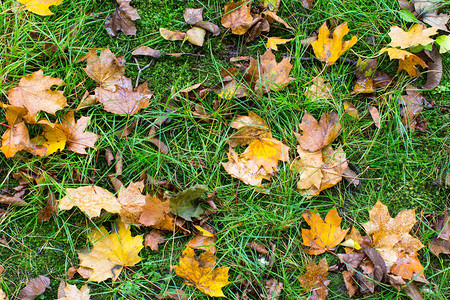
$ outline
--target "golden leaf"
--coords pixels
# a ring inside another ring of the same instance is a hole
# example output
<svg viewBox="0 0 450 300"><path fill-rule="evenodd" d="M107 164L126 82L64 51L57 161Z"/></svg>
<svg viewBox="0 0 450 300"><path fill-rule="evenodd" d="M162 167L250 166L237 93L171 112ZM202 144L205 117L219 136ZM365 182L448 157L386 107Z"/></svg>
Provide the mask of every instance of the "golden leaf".
<svg viewBox="0 0 450 300"><path fill-rule="evenodd" d="M342 40L349 31L348 27L346 22L336 27L332 34L333 38L330 39L330 32L325 21L321 27L320 27L317 41L312 41L311 44L313 48L314 52L318 59L324 62L328 65L332 65L337 61L339 57L355 44L357 41L357 37L353 36L349 41L344 41Z"/></svg>
<svg viewBox="0 0 450 300"><path fill-rule="evenodd" d="M310 247L304 251L311 255L317 255L325 252L326 251L333 251L336 247L345 237L349 229L343 230L340 228L342 219L339 216L335 207L334 209L330 210L323 221L319 214L309 211L305 211L302 215L306 222L310 225L311 229L302 229L303 245Z"/></svg>
<svg viewBox="0 0 450 300"><path fill-rule="evenodd" d="M240 115L234 119L230 126L233 128L238 130L238 132L230 138L230 146L234 147L238 145L242 146L250 144L254 139L259 138L272 138L269 126L266 121L253 112L249 111L247 116Z"/></svg>
<svg viewBox="0 0 450 300"><path fill-rule="evenodd" d="M119 214L121 218L122 222L127 223L135 224L139 224L139 220L143 211L143 207L146 203L146 197L142 193L144 189L144 181L133 183L132 181L126 188L122 187L118 194L118 201L121 205L121 208Z"/></svg>
<svg viewBox="0 0 450 300"><path fill-rule="evenodd" d="M6 130L2 136L2 145L0 149L4 154L6 158L12 157L19 151L24 150L28 151L34 155L45 156L47 150L45 147L37 145L30 140L29 133L27 128L24 122L20 122L11 127Z"/></svg>
<svg viewBox="0 0 450 300"><path fill-rule="evenodd" d="M308 291L311 291L311 295L310 299L319 300L325 300L328 293L327 285L331 282L326 278L328 275L328 264L326 258L324 258L316 265L314 261L309 261L306 267L306 273L302 275L298 278L301 286Z"/></svg>
<svg viewBox="0 0 450 300"><path fill-rule="evenodd" d="M397 72L404 70L408 73L408 75L412 77L416 77L420 75L419 71L415 65L419 65L424 68L428 67L427 66L427 65L422 59L415 55L411 55L406 58L407 59L401 60L399 60L399 64Z"/></svg>
<svg viewBox="0 0 450 300"><path fill-rule="evenodd" d="M92 185L87 186L83 186L75 189L71 188L67 188L66 191L67 195L61 199L60 198L59 209L64 210L70 210L73 206L77 206L91 218L99 216L102 209L112 213L119 213L121 209L121 206L114 195L110 192L100 187Z"/></svg>
<svg viewBox="0 0 450 300"><path fill-rule="evenodd" d="M263 167L265 171L269 174L273 175L277 168L279 159L289 163L289 152L290 148L282 143L282 142L272 138L265 138L263 139L255 139L247 148L241 155L242 158L253 161L258 167Z"/></svg>
<svg viewBox="0 0 450 300"><path fill-rule="evenodd" d="M44 125L43 134L32 139L31 141L41 146L46 147L47 150L45 155L47 156L65 148L67 137L64 127L59 124L53 124L49 122L45 122L49 125Z"/></svg>
<svg viewBox="0 0 450 300"><path fill-rule="evenodd" d="M50 6L57 5L61 4L63 0L17 0L21 3L24 4L27 9L32 12L36 14L44 16L51 15L53 14L49 9Z"/></svg>
<svg viewBox="0 0 450 300"><path fill-rule="evenodd" d="M127 229L124 223L119 220L116 223L115 232L108 234L107 230L102 226L98 229L90 233L89 238L94 245L89 253L78 253L81 267L92 269L93 271L89 278L92 281L101 282L111 277L114 282L118 277L124 266L133 266L142 261L138 254L143 247L143 239L142 235L132 237L129 229Z"/></svg>
<svg viewBox="0 0 450 300"><path fill-rule="evenodd" d="M228 280L228 275L229 267L222 267L214 268L217 259L210 251L202 253L198 259L195 257L195 253L193 249L187 246L180 258L180 265L172 267L177 275L185 279L185 284L197 287L202 292L213 297L225 297L221 288L231 283Z"/></svg>
<svg viewBox="0 0 450 300"><path fill-rule="evenodd" d="M237 35L241 35L245 33L254 23L254 19L250 13L250 5L247 0L238 1L236 3L232 0L225 4L224 10L224 14L221 20L221 25L227 28L231 28L232 33Z"/></svg>
<svg viewBox="0 0 450 300"><path fill-rule="evenodd" d="M277 37L269 37L266 44L266 48L274 50L274 51L278 51L278 49L277 45L284 44L285 44L288 42L293 40L293 38L289 39L284 39Z"/></svg>
<svg viewBox="0 0 450 300"><path fill-rule="evenodd" d="M414 24L410 30L406 32L402 29L397 26L391 27L389 34L391 41L388 45L392 47L399 47L403 49L421 45L425 46L435 41L429 37L436 34L437 34L438 28L436 27L427 28L422 24L416 23L418 24Z"/></svg>
<svg viewBox="0 0 450 300"><path fill-rule="evenodd" d="M86 285L82 286L80 290L75 286L77 285L71 285L67 283L63 282L62 281L58 290L58 299L56 300L89 300L90 298L90 293L89 295L90 290L88 286Z"/></svg>

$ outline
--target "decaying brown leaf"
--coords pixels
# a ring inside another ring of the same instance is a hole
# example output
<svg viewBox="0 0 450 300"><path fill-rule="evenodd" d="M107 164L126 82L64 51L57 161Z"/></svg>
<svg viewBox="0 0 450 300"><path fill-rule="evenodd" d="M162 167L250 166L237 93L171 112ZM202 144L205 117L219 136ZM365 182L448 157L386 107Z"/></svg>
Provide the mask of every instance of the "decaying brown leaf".
<svg viewBox="0 0 450 300"><path fill-rule="evenodd" d="M399 4L401 9L407 10L413 13L418 19L431 26L436 27L444 31L448 31L447 24L450 18L448 14L442 13L438 13L438 11L445 3L438 0L417 0L411 1L403 0L399 0Z"/></svg>
<svg viewBox="0 0 450 300"><path fill-rule="evenodd" d="M44 111L51 114L55 114L55 112L62 109L68 105L62 91L54 90L50 90L54 86L62 86L66 84L61 79L43 75L43 71L39 70L28 76L22 77L17 87L11 89L7 92L10 105L26 108L29 112L22 118L29 123L35 123L37 114L40 111Z"/></svg>
<svg viewBox="0 0 450 300"><path fill-rule="evenodd" d="M371 116L373 120L376 127L380 129L381 127L381 121L379 112L377 108L369 105L368 109Z"/></svg>
<svg viewBox="0 0 450 300"><path fill-rule="evenodd" d="M186 244L186 247L190 247L190 248L203 250L211 252L213 255L216 251L216 247L214 244L216 239L213 228L208 228L209 230L206 229L199 226L195 226L195 228L200 231Z"/></svg>
<svg viewBox="0 0 450 300"><path fill-rule="evenodd" d="M158 58L162 56L162 54L160 50L156 50L146 46L141 46L137 48L130 54L135 55L139 55L150 56L156 58Z"/></svg>
<svg viewBox="0 0 450 300"><path fill-rule="evenodd" d="M222 291L222 288L230 283L228 280L228 275L229 267L220 267L214 268L216 263L217 258L209 251L202 253L198 259L195 257L195 253L193 249L187 246L180 258L180 265L172 267L177 275L185 279L185 284L197 287L202 292L213 297L225 297Z"/></svg>
<svg viewBox="0 0 450 300"><path fill-rule="evenodd" d="M126 188L122 187L118 194L117 201L120 203L121 207L119 214L122 222L127 223L135 224L139 224L140 217L143 211L143 207L146 203L146 198L142 193L144 190L144 181L140 181L135 183L131 182Z"/></svg>
<svg viewBox="0 0 450 300"><path fill-rule="evenodd" d="M90 117L81 117L75 122L74 111L69 111L64 117L62 122L62 126L64 127L67 138L68 150L81 154L87 154L86 149L87 147L91 148L95 148L95 144L100 136L94 133L85 131L89 121Z"/></svg>
<svg viewBox="0 0 450 300"><path fill-rule="evenodd" d="M435 230L438 234L437 237L433 238L430 245L430 251L437 256L442 253L446 254L450 254L450 220L447 207L443 215L439 216L436 222L435 226Z"/></svg>
<svg viewBox="0 0 450 300"><path fill-rule="evenodd" d="M158 245L164 242L165 240L165 238L163 232L159 230L155 229L154 229L147 235L146 235L144 243L145 247L149 247L150 249L154 251L158 251Z"/></svg>
<svg viewBox="0 0 450 300"><path fill-rule="evenodd" d="M227 28L231 28L233 34L241 35L247 32L247 31L255 22L253 17L250 12L250 4L247 0L238 1L236 3L232 0L225 4L224 10L224 14L221 20L221 25Z"/></svg>
<svg viewBox="0 0 450 300"><path fill-rule="evenodd" d="M311 248L305 249L305 252L311 255L317 255L325 252L326 251L333 251L336 247L345 237L349 229L343 230L340 228L342 219L338 215L336 207L328 212L324 220L321 218L319 213L308 211L304 212L302 215L305 220L312 229L302 229L302 233L303 243L301 244Z"/></svg>
<svg viewBox="0 0 450 300"><path fill-rule="evenodd" d="M311 295L310 299L315 300L325 300L327 296L328 292L327 286L331 281L325 278L328 276L328 264L326 258L324 258L316 265L314 261L309 261L306 267L306 273L302 275L298 278L301 286L308 291L311 291Z"/></svg>
<svg viewBox="0 0 450 300"><path fill-rule="evenodd" d="M119 5L116 9L112 16L106 18L104 26L109 35L113 37L117 35L118 31L122 31L127 35L136 35L136 27L134 21L141 18L140 17L137 10L130 5L131 0L116 0L118 5Z"/></svg>
<svg viewBox="0 0 450 300"><path fill-rule="evenodd" d="M36 278L32 279L30 279L28 283L20 292L17 297L18 300L33 300L38 296L44 293L46 289L50 287L50 280L48 277L40 275Z"/></svg>
<svg viewBox="0 0 450 300"><path fill-rule="evenodd" d="M330 38L331 34L325 21L321 27L320 27L317 41L311 42L315 54L317 58L324 62L328 65L332 65L337 61L339 57L355 44L356 44L357 40L357 36L353 36L349 41L343 41L344 36L349 32L349 30L346 22L342 24L335 28L332 35L334 37Z"/></svg>
<svg viewBox="0 0 450 300"><path fill-rule="evenodd" d="M58 203L54 194L51 190L48 193L48 200L46 205L43 209L39 211L37 218L37 223L41 223L44 222L49 221L52 216L58 209Z"/></svg>
<svg viewBox="0 0 450 300"><path fill-rule="evenodd" d="M344 102L343 105L344 105L344 109L345 113L352 117L356 119L359 119L359 115L358 111L352 103L348 102Z"/></svg>
<svg viewBox="0 0 450 300"><path fill-rule="evenodd" d="M304 93L305 96L313 101L328 100L332 99L332 92L331 94L332 89L331 84L320 76L319 76L313 79L312 84L311 84Z"/></svg>
<svg viewBox="0 0 450 300"><path fill-rule="evenodd" d="M402 124L409 127L413 132L418 124L418 114L422 111L424 106L430 106L430 105L421 92L409 84L406 88L406 95L402 95L399 101L400 107L401 105L400 114L402 117Z"/></svg>
<svg viewBox="0 0 450 300"><path fill-rule="evenodd" d="M283 283L277 281L276 279L272 278L265 281L264 286L266 293L265 299L270 300L277 300L281 293L283 288Z"/></svg>
<svg viewBox="0 0 450 300"><path fill-rule="evenodd" d="M440 83L443 75L443 67L442 58L436 45L434 45L431 51L427 50L423 50L427 57L426 62L428 66L427 75L427 79L426 83L422 87L422 89L431 90L435 89Z"/></svg>
<svg viewBox="0 0 450 300"><path fill-rule="evenodd" d="M143 211L141 215L139 220L140 224L147 226L151 226L156 229L174 231L174 224L173 219L170 215L170 201L168 200L164 201L160 198L156 196L153 197L148 194L145 199L147 203L142 207Z"/></svg>

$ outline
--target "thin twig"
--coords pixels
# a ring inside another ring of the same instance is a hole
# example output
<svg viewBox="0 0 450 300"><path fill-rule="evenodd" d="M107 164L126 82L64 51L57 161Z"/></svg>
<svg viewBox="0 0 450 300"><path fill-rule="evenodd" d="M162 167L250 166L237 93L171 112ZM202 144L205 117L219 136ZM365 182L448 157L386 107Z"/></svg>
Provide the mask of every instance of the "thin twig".
<svg viewBox="0 0 450 300"><path fill-rule="evenodd" d="M142 68L141 69L138 61L136 57L133 57L133 58L135 61L138 69L138 73L135 85L135 88L137 88L139 84L140 74L141 76L142 71L143 71L149 67L150 67L153 62L153 60L149 61L151 62L147 64L147 65Z"/></svg>

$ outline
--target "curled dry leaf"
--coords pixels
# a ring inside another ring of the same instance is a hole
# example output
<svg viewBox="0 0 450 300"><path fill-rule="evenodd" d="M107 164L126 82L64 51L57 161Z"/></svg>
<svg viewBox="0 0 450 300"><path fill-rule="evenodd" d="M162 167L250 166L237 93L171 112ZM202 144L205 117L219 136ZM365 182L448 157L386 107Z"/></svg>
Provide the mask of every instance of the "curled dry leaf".
<svg viewBox="0 0 450 300"><path fill-rule="evenodd" d="M413 132L418 124L417 118L419 114L423 109L424 106L431 106L419 90L414 89L414 87L408 84L406 92L406 95L402 95L399 101L400 106L401 104L400 114L402 117L402 124L409 127Z"/></svg>
<svg viewBox="0 0 450 300"><path fill-rule="evenodd" d="M193 24L204 21L203 20L203 15L202 17L203 12L203 8L196 9L192 8L186 8L184 14L184 19L187 24Z"/></svg>
<svg viewBox="0 0 450 300"><path fill-rule="evenodd" d="M115 37L118 33L118 31L122 31L127 35L136 35L136 27L134 21L141 18L140 17L137 10L130 5L131 0L117 0L118 6L112 16L107 17L105 21L104 26L106 30L110 36Z"/></svg>
<svg viewBox="0 0 450 300"><path fill-rule="evenodd" d="M46 205L43 209L39 211L37 218L37 222L38 224L44 222L49 221L52 216L58 209L58 203L55 196L53 192L49 190L48 195L48 200Z"/></svg>
<svg viewBox="0 0 450 300"><path fill-rule="evenodd" d="M150 56L156 58L158 58L162 56L162 55L161 51L153 49L149 47L145 46L141 46L137 48L130 54L135 55L139 55Z"/></svg>
<svg viewBox="0 0 450 300"><path fill-rule="evenodd" d="M182 32L174 31L169 30L164 28L160 28L159 31L160 31L160 35L166 40L173 41L181 40L182 41L186 38L186 34Z"/></svg>
<svg viewBox="0 0 450 300"><path fill-rule="evenodd" d="M79 61L83 61L86 60L86 67L83 69L89 77L98 83L103 87L108 89L115 92L115 85L120 84L125 73L125 68L124 61L123 57L116 58L114 54L107 48L107 49L102 50L99 57L97 55L96 49L94 48L89 51L87 55L81 58Z"/></svg>
<svg viewBox="0 0 450 300"><path fill-rule="evenodd" d="M18 123L22 122L22 118L26 115L27 115L28 111L26 108L17 106L0 103L0 106L4 108L6 110L5 117L7 121L8 125L13 126Z"/></svg>
<svg viewBox="0 0 450 300"><path fill-rule="evenodd" d="M344 102L343 105L344 105L344 109L345 113L352 117L356 119L359 119L359 115L358 111L352 103L348 102Z"/></svg>
<svg viewBox="0 0 450 300"><path fill-rule="evenodd" d="M334 251L336 247L345 237L349 229L343 230L341 228L341 224L342 218L339 217L336 207L328 212L324 221L320 216L320 214L309 211L304 212L302 215L305 220L312 229L302 229L302 233L303 243L301 244L311 248L305 249L305 252L311 255L317 255L325 252L326 251Z"/></svg>
<svg viewBox="0 0 450 300"><path fill-rule="evenodd" d="M442 253L446 254L450 254L450 222L447 207L443 215L439 216L436 222L434 230L438 233L438 236L432 239L430 246L430 250L434 255L438 256Z"/></svg>
<svg viewBox="0 0 450 300"><path fill-rule="evenodd" d="M427 79L426 83L422 87L422 89L431 90L435 89L440 83L442 78L443 70L442 58L435 44L430 52L429 50L424 50L425 54L430 59L427 59L427 63L429 67L427 74Z"/></svg>
<svg viewBox="0 0 450 300"><path fill-rule="evenodd" d="M238 1L236 3L232 0L225 4L224 10L224 14L221 20L221 25L227 28L231 28L232 33L237 35L241 35L247 32L248 29L255 23L253 18L250 12L250 4L247 0Z"/></svg>
<svg viewBox="0 0 450 300"><path fill-rule="evenodd" d="M66 191L67 195L60 200L59 207L60 210L70 210L73 206L77 206L91 218L99 216L102 209L112 213L119 213L121 209L121 206L114 195L110 192L100 187L92 185L88 185L90 186L85 186L74 189L72 188L67 188Z"/></svg>
<svg viewBox="0 0 450 300"><path fill-rule="evenodd" d="M44 293L46 289L50 287L50 280L48 277L40 275L36 278L32 279L30 279L28 283L19 293L17 297L18 300L33 300L38 296Z"/></svg>
<svg viewBox="0 0 450 300"><path fill-rule="evenodd" d="M36 14L43 16L53 15L53 14L48 7L61 4L64 0L47 0L43 1L29 0L17 0L21 3L25 5L26 9Z"/></svg>
<svg viewBox="0 0 450 300"><path fill-rule="evenodd" d="M326 278L328 275L328 264L326 258L324 258L316 265L314 261L309 261L306 267L306 273L302 275L298 278L301 286L308 291L311 291L311 299L318 300L325 300L328 293L327 285L331 282Z"/></svg>
<svg viewBox="0 0 450 300"><path fill-rule="evenodd" d="M289 77L291 70L293 66L290 62L290 58L286 57L279 63L276 62L275 56L270 49L268 49L260 58L260 62L250 57L250 65L246 72L251 78L254 85L253 90L258 93L267 93L271 91L280 91L296 78Z"/></svg>
<svg viewBox="0 0 450 300"><path fill-rule="evenodd" d="M337 61L339 57L355 44L356 44L357 40L357 36L353 36L349 41L343 41L344 36L349 32L349 30L346 22L342 24L335 28L332 35L334 37L330 38L331 34L325 21L321 27L320 27L317 41L311 42L314 52L317 58L324 62L328 65L332 65Z"/></svg>
<svg viewBox="0 0 450 300"><path fill-rule="evenodd" d="M250 144L254 139L272 138L269 126L266 121L253 112L249 110L248 116L240 115L233 120L230 126L233 128L238 130L238 132L230 138L230 146L234 147L238 145L243 146Z"/></svg>
<svg viewBox="0 0 450 300"><path fill-rule="evenodd" d="M435 41L429 37L436 34L437 34L438 28L435 27L429 28L421 24L414 24L409 31L406 32L402 29L396 26L391 27L389 34L391 41L388 45L392 47L399 47L402 49L421 45L425 46Z"/></svg>
<svg viewBox="0 0 450 300"><path fill-rule="evenodd" d="M96 282L101 282L109 278L115 281L120 274L124 266L133 266L142 261L138 254L143 247L143 237L140 235L133 237L131 235L130 229L127 229L124 223L118 220L115 225L114 232L108 234L107 230L102 226L89 234L89 239L93 245L89 253L85 253L79 252L80 266L92 270L89 280Z"/></svg>
<svg viewBox="0 0 450 300"><path fill-rule="evenodd" d="M52 90L50 89L54 86L62 86L66 84L61 79L43 75L43 71L39 70L28 76L22 77L17 87L11 89L7 92L10 105L26 108L29 112L22 118L29 123L35 123L37 114L40 111L44 111L51 114L55 114L55 112L62 109L68 105L62 91Z"/></svg>
<svg viewBox="0 0 450 300"><path fill-rule="evenodd" d="M337 113L333 111L334 112L323 114L318 122L312 115L307 112L306 111L302 119L302 123L299 126L303 133L299 134L295 133L296 136L301 148L312 152L320 150L327 146L329 144L340 134L341 126Z"/></svg>
<svg viewBox="0 0 450 300"><path fill-rule="evenodd" d="M15 195L7 195L1 194L0 197L0 203L8 205L25 206L29 204L23 200Z"/></svg>
<svg viewBox="0 0 450 300"><path fill-rule="evenodd" d="M231 283L228 280L228 275L229 267L220 267L214 268L217 259L210 251L202 253L198 259L195 257L195 253L193 249L187 246L180 258L180 265L172 267L177 275L185 279L185 284L197 287L202 292L213 297L225 297L221 288Z"/></svg>

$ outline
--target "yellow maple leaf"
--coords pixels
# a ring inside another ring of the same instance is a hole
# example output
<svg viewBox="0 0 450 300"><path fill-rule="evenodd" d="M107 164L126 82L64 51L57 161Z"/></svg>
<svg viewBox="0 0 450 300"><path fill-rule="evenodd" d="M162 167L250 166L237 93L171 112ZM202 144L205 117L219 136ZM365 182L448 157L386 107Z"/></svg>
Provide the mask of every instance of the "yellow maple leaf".
<svg viewBox="0 0 450 300"><path fill-rule="evenodd" d="M266 46L269 49L271 49L275 51L278 51L278 49L277 45L284 44L285 44L290 41L293 40L292 38L288 39L284 39L277 37L269 37L267 41Z"/></svg>
<svg viewBox="0 0 450 300"><path fill-rule="evenodd" d="M229 267L222 267L214 268L217 258L209 251L202 253L198 259L195 257L195 253L193 249L187 246L180 258L180 265L172 267L177 275L185 279L185 284L197 287L202 292L213 297L225 297L221 288L231 283L228 280L228 275Z"/></svg>
<svg viewBox="0 0 450 300"><path fill-rule="evenodd" d="M247 148L242 154L241 156L246 159L251 160L258 166L263 167L267 173L272 175L277 169L279 159L286 162L289 162L289 147L285 145L280 141L273 138L265 138L263 139L255 139Z"/></svg>
<svg viewBox="0 0 450 300"><path fill-rule="evenodd" d="M77 206L91 218L99 216L102 209L112 213L119 213L121 209L121 206L116 197L110 192L100 187L92 185L87 186L83 186L75 189L73 188L67 188L66 191L67 195L61 199L58 207L62 210L70 210L73 206Z"/></svg>
<svg viewBox="0 0 450 300"><path fill-rule="evenodd" d="M438 28L436 27L427 28L422 24L418 24L414 24L410 30L406 32L402 29L397 26L391 27L389 34L391 41L388 45L392 47L399 47L403 49L421 45L425 46L435 41L429 37L436 34L437 34Z"/></svg>
<svg viewBox="0 0 450 300"><path fill-rule="evenodd" d="M298 278L301 286L308 291L311 291L311 295L310 299L314 299L318 300L321 299L325 299L328 293L327 287L330 282L331 281L325 278L328 276L328 264L326 258L324 258L316 265L314 261L309 261L306 267L306 273L302 275Z"/></svg>
<svg viewBox="0 0 450 300"><path fill-rule="evenodd" d="M311 229L302 229L303 245L310 247L304 251L311 255L317 255L325 252L334 250L337 245L344 239L349 229L343 230L340 228L342 219L339 216L335 207L334 209L330 210L324 220L320 217L320 214L309 211L304 212L302 215L306 222L310 225Z"/></svg>
<svg viewBox="0 0 450 300"><path fill-rule="evenodd" d="M86 268L93 270L89 278L92 281L101 282L111 277L114 282L118 277L124 266L133 266L142 261L138 254L143 247L143 236L139 235L132 238L130 229L127 229L125 224L117 219L114 233L108 234L107 230L102 226L89 234L89 239L94 245L89 253L78 253L80 261L80 266Z"/></svg>
<svg viewBox="0 0 450 300"><path fill-rule="evenodd" d="M321 27L320 27L317 41L312 41L311 44L313 48L314 52L317 57L328 65L334 64L341 55L354 45L357 41L357 37L353 36L349 41L342 41L343 37L349 32L348 26L346 22L336 27L332 35L333 36L330 40L330 32L325 21Z"/></svg>
<svg viewBox="0 0 450 300"><path fill-rule="evenodd" d="M53 14L49 9L50 6L58 5L62 3L63 0L17 0L21 3L24 4L27 9L32 12L36 14L44 16L51 15Z"/></svg>
<svg viewBox="0 0 450 300"><path fill-rule="evenodd" d="M68 138L65 130L63 126L58 124L53 124L49 122L45 125L43 130L43 134L30 140L38 145L42 146L47 147L46 156L54 153L65 148L66 142Z"/></svg>

